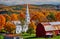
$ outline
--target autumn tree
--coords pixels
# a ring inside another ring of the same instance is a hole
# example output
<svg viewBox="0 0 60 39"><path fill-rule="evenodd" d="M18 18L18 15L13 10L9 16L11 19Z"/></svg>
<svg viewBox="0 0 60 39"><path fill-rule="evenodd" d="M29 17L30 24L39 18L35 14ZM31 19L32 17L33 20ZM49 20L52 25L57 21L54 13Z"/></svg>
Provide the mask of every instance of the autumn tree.
<svg viewBox="0 0 60 39"><path fill-rule="evenodd" d="M31 21L29 25L29 27L34 28L32 29L36 30L36 25L34 21Z"/></svg>
<svg viewBox="0 0 60 39"><path fill-rule="evenodd" d="M44 22L48 21L45 15L42 14L44 13L35 12L35 14L33 14L32 18L31 16L31 20L38 20L38 22Z"/></svg>
<svg viewBox="0 0 60 39"><path fill-rule="evenodd" d="M6 21L5 17L2 15L0 15L0 26L4 26Z"/></svg>
<svg viewBox="0 0 60 39"><path fill-rule="evenodd" d="M4 30L4 28L6 21L6 20L4 16L0 14L0 33L3 28Z"/></svg>
<svg viewBox="0 0 60 39"><path fill-rule="evenodd" d="M6 21L11 21L11 17L7 14L3 14L3 15L6 19Z"/></svg>
<svg viewBox="0 0 60 39"><path fill-rule="evenodd" d="M5 17L2 15L0 15L0 26L4 26L6 21Z"/></svg>
<svg viewBox="0 0 60 39"><path fill-rule="evenodd" d="M4 29L10 33L13 33L11 32L15 31L16 27L14 24L8 21L7 23L6 21L6 26L4 26Z"/></svg>
<svg viewBox="0 0 60 39"><path fill-rule="evenodd" d="M58 22L59 20L60 22L60 13L57 13L55 16Z"/></svg>
<svg viewBox="0 0 60 39"><path fill-rule="evenodd" d="M18 14L11 14L11 20L15 21L18 20Z"/></svg>
<svg viewBox="0 0 60 39"><path fill-rule="evenodd" d="M36 27L35 22L31 21L28 27L27 33L30 34L30 35L35 33L36 31Z"/></svg>

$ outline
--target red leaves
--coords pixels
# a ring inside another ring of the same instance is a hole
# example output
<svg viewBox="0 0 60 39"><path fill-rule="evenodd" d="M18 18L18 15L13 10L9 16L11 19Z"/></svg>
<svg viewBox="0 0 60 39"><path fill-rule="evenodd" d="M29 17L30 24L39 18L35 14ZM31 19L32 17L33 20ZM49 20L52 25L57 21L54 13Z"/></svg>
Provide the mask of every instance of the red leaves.
<svg viewBox="0 0 60 39"><path fill-rule="evenodd" d="M56 16L57 21L60 21L60 13L57 13Z"/></svg>
<svg viewBox="0 0 60 39"><path fill-rule="evenodd" d="M20 17L25 18L25 14L24 13L20 13Z"/></svg>

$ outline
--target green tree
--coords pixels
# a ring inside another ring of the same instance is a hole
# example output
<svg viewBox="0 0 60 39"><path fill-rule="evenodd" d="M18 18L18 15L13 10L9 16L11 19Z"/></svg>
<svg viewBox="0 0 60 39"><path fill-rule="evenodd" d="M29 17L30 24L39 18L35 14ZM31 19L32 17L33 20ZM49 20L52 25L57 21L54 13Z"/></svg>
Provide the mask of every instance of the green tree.
<svg viewBox="0 0 60 39"><path fill-rule="evenodd" d="M56 19L54 13L50 12L50 13L47 17L48 20L51 21L55 21Z"/></svg>

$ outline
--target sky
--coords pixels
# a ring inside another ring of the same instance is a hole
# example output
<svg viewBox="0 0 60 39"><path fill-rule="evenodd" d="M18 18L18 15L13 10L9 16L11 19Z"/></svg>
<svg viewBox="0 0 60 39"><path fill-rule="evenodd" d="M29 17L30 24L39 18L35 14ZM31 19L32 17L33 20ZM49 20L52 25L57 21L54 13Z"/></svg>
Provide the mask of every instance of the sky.
<svg viewBox="0 0 60 39"><path fill-rule="evenodd" d="M10 5L14 5L23 4L29 3L30 4L60 4L60 0L0 0L0 4Z"/></svg>

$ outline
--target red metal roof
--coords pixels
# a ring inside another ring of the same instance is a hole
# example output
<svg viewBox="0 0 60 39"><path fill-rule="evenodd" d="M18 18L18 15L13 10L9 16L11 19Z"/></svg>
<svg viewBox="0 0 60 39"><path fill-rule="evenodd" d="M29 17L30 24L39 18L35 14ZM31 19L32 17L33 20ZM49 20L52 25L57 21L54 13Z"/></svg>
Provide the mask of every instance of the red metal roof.
<svg viewBox="0 0 60 39"><path fill-rule="evenodd" d="M41 24L44 26L46 32L47 31L58 30L60 30L60 22L42 22Z"/></svg>

